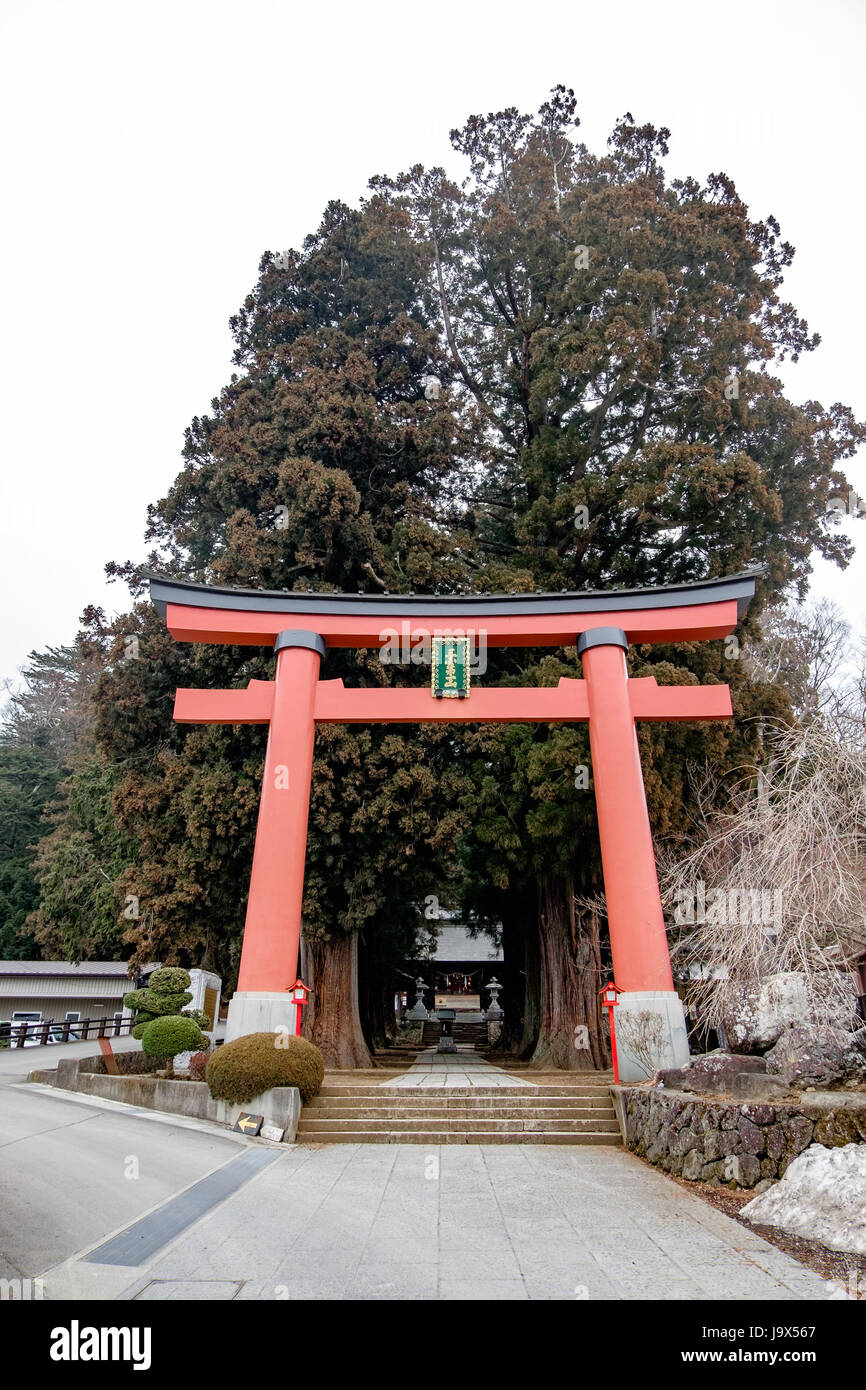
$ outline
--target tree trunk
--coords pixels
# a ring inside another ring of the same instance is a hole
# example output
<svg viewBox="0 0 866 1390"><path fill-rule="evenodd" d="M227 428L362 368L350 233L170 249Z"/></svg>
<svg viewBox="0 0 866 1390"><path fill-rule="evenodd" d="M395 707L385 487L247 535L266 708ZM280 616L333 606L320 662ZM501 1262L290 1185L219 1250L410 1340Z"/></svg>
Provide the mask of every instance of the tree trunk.
<svg viewBox="0 0 866 1390"><path fill-rule="evenodd" d="M370 980L364 993L366 1002L363 1031L371 1053L378 1054L384 1051L388 1043L384 1005L383 993L380 981Z"/></svg>
<svg viewBox="0 0 866 1390"><path fill-rule="evenodd" d="M371 980L371 953L369 944L363 935L358 936L358 1010L362 1034L369 1051L373 1057L381 1046L381 1040L377 1038L377 1023L374 993L375 988Z"/></svg>
<svg viewBox="0 0 866 1390"><path fill-rule="evenodd" d="M382 1005L383 1028L386 1044L392 1043L396 1037L398 1030L395 1002L396 988L393 978L389 975L382 985L380 990Z"/></svg>
<svg viewBox="0 0 866 1390"><path fill-rule="evenodd" d="M503 963L494 970L504 986L500 1001L504 1014L502 1031L496 1050L517 1054L521 1051L523 1044L523 1023L526 988L525 974L522 968L523 932L520 925L503 913L502 930ZM488 997L484 991L481 1001L482 1009L487 1007Z"/></svg>
<svg viewBox="0 0 866 1390"><path fill-rule="evenodd" d="M571 877L547 876L539 882L539 935L541 991L541 1021L538 1039L531 1061L533 1065L572 1070L604 1069L609 1065L609 1056L602 1026L602 1010L598 996L601 985L601 957L598 918L593 912L585 921L575 911Z"/></svg>
<svg viewBox="0 0 866 1390"><path fill-rule="evenodd" d="M541 1026L540 926L537 912L527 912L522 935L524 998L522 1036L519 1054L522 1059L531 1059L538 1043Z"/></svg>
<svg viewBox="0 0 866 1390"><path fill-rule="evenodd" d="M380 960L362 935L359 940L358 955L358 990L359 1010L362 1032L370 1052L375 1055L385 1051L396 1035L397 1030L393 999L393 980L390 970Z"/></svg>
<svg viewBox="0 0 866 1390"><path fill-rule="evenodd" d="M366 1068L373 1064L362 1032L358 1004L358 933L337 932L329 941L306 942L302 937L302 961L304 982L315 991L305 1012L302 1034L322 1050L326 1067L341 1069Z"/></svg>
<svg viewBox="0 0 866 1390"><path fill-rule="evenodd" d="M503 985L500 1003L504 1013L504 1023L497 1050L523 1057L530 1056L536 1041L539 1022L538 962L537 929L534 896L528 902L525 894L516 889L509 902L501 908L503 961L495 970ZM487 996L482 999L482 1008L486 1007Z"/></svg>

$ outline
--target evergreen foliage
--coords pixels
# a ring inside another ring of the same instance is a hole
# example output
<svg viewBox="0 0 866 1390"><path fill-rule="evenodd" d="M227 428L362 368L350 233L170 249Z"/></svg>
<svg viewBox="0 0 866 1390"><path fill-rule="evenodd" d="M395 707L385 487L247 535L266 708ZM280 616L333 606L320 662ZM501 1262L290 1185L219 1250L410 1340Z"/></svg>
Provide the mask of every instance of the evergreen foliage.
<svg viewBox="0 0 866 1390"><path fill-rule="evenodd" d="M149 513L150 566L209 583L292 590L447 593L560 591L669 584L765 565L757 599L737 635L745 650L759 641L761 605L787 591L803 595L814 551L844 566L852 548L828 515L828 499L846 484L841 468L866 434L846 405L790 402L772 366L814 349L819 340L781 293L794 253L774 218L754 219L726 173L672 181L663 170L669 132L624 115L600 156L580 144L574 92L559 85L533 116L510 109L469 119L450 138L468 173L458 185L439 167L374 177L358 208L331 201L317 230L285 258L263 254L256 282L233 321L236 373L186 435L181 473ZM392 1028L396 970L414 952L426 894L463 902L475 922L504 924L506 1041L542 1062L571 1067L607 1061L596 996L607 944L594 908L602 882L591 780L580 788L574 770L591 766L585 726L323 726L316 741L304 905L304 978L317 989L304 1025L332 1065L363 1065ZM94 951L212 967L231 980L237 968L267 731L253 727L182 727L171 720L176 686L240 687L273 674L267 650L175 644L146 597L138 565L108 566L132 586L134 608L114 623L90 609L78 645L91 656L94 747L61 788L55 828L39 849L40 900L29 929L73 959ZM757 759L759 717L794 717L784 688L750 673L723 642L632 649L629 671L667 683L730 683L734 724L651 724L638 730L654 834L682 837L691 815L688 763L707 759L720 777ZM580 673L575 651L490 651L484 684L548 685ZM385 665L374 652L329 651L322 673L358 686L427 683L423 667ZM0 884L20 917L30 910L25 868ZM593 1046L576 1054L574 1027L587 1023ZM139 917L123 916L130 894L143 906Z"/></svg>

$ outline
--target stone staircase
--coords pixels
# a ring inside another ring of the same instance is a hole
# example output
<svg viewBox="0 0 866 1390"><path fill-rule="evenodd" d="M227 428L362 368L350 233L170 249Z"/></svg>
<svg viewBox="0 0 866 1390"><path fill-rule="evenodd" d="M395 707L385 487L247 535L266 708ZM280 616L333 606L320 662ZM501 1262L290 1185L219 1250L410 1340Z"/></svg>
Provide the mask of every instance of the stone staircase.
<svg viewBox="0 0 866 1390"><path fill-rule="evenodd" d="M466 1043L476 1047L487 1043L487 1024L478 1022L462 1022L455 1020L452 1025L452 1033L455 1043ZM424 1048L437 1045L440 1040L442 1031L442 1023L437 1020L429 1020L423 1023L421 1044Z"/></svg>
<svg viewBox="0 0 866 1390"><path fill-rule="evenodd" d="M540 1079L535 1084L511 1088L479 1085L397 1089L372 1080L337 1080L330 1074L317 1097L302 1109L297 1137L298 1144L336 1143L487 1144L587 1144L620 1145L620 1134L609 1092L610 1078L593 1074L588 1078Z"/></svg>

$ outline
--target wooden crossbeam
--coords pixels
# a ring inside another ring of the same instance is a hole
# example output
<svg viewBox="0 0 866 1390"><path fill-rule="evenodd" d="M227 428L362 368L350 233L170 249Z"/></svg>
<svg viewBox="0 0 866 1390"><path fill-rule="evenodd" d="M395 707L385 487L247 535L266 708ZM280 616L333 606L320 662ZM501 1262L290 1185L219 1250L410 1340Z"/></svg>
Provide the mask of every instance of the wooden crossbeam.
<svg viewBox="0 0 866 1390"><path fill-rule="evenodd" d="M316 687L315 714L316 723L471 723L476 722L563 723L588 721L589 715L586 681L574 678L561 678L557 687L475 687L467 699L433 699L428 687L346 688L341 679L320 681ZM654 677L629 679L629 694L634 719L653 721L685 721L733 717L728 685L688 685L659 687ZM177 690L173 717L179 722L199 724L221 723L268 724L273 706L274 682L253 680L244 690Z"/></svg>
<svg viewBox="0 0 866 1390"><path fill-rule="evenodd" d="M199 724L233 723L242 724L268 724L272 713L275 682L271 681L251 680L245 689L235 690L219 690L178 688L175 695L174 718L177 722Z"/></svg>

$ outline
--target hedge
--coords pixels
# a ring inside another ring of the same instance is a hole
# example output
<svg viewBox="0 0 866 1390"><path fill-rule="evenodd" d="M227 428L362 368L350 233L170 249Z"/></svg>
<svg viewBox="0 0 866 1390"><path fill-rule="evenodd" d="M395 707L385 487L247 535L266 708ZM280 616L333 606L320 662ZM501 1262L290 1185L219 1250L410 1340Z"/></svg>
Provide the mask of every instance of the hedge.
<svg viewBox="0 0 866 1390"><path fill-rule="evenodd" d="M280 1032L266 1032L243 1036L225 1044L213 1052L207 1064L205 1076L212 1098L233 1103L245 1103L257 1095L276 1087L298 1087L303 1103L308 1103L320 1090L324 1077L324 1060L319 1049L306 1040Z"/></svg>
<svg viewBox="0 0 866 1390"><path fill-rule="evenodd" d="M208 1046L209 1039L203 1034L194 1020L176 1015L155 1018L144 1026L141 1036L143 1051L151 1055L172 1058L179 1053L187 1051L198 1051Z"/></svg>

